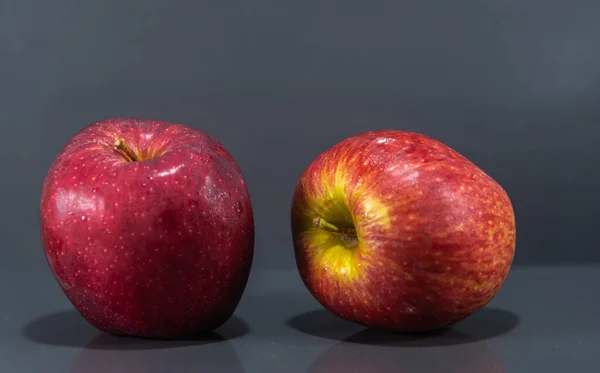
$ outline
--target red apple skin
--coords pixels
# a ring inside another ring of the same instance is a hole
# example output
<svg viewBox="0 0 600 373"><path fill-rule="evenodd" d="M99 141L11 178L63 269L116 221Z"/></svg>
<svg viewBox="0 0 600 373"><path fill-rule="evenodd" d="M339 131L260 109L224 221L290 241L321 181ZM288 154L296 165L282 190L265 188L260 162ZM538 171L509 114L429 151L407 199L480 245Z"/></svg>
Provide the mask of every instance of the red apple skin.
<svg viewBox="0 0 600 373"><path fill-rule="evenodd" d="M201 131L178 124L131 118L115 118L92 123L71 138L55 159L44 181L40 207L40 219L42 242L51 271L67 297L86 320L102 331L113 334L166 338L215 329L228 320L236 308L247 283L253 258L254 232L253 212L247 188L238 165L221 143ZM121 138L142 161L131 162L112 145Z"/></svg>
<svg viewBox="0 0 600 373"><path fill-rule="evenodd" d="M508 195L498 183L462 155L438 141L421 134L395 130L381 130L361 134L345 139L316 158L300 177L293 195L291 218L296 262L301 278L310 292L325 308L344 319L374 328L400 332L419 332L442 328L463 319L485 306L499 290L507 276L515 253L516 232L514 212ZM339 228L338 232L325 228L327 223Z"/></svg>

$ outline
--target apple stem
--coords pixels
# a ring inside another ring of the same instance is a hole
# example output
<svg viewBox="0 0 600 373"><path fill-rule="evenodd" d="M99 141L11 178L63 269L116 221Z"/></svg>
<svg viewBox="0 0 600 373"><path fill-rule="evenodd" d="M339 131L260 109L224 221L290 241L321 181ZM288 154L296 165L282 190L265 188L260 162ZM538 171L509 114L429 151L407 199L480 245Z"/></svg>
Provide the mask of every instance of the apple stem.
<svg viewBox="0 0 600 373"><path fill-rule="evenodd" d="M128 161L133 162L139 161L139 159L135 153L131 149L127 144L124 139L121 138L117 139L113 145L114 150L119 150L127 159Z"/></svg>
<svg viewBox="0 0 600 373"><path fill-rule="evenodd" d="M356 229L352 228L340 228L332 224L321 218L314 218L313 221L313 225L316 227L322 228L329 231L341 233L349 235L356 235Z"/></svg>

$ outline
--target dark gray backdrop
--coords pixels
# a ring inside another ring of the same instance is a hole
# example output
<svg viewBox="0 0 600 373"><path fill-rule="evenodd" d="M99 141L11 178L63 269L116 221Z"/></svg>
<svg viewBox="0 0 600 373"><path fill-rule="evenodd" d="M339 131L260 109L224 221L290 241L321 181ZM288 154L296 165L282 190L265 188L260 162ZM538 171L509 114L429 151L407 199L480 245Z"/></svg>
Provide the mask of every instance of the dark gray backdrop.
<svg viewBox="0 0 600 373"><path fill-rule="evenodd" d="M42 180L56 153L77 130L94 121L115 116L133 116L177 122L201 128L219 139L234 154L245 174L253 200L257 231L255 268L290 268L294 265L288 220L291 194L300 172L321 152L347 136L374 129L391 128L415 131L437 138L469 157L505 187L516 208L518 237L516 264L600 261L598 218L600 181L598 152L600 109L600 4L596 1L488 0L430 1L225 1L113 0L91 1L67 0L0 0L0 45L1 201L0 232L2 239L0 269L38 270L46 267L38 232L38 206Z"/></svg>

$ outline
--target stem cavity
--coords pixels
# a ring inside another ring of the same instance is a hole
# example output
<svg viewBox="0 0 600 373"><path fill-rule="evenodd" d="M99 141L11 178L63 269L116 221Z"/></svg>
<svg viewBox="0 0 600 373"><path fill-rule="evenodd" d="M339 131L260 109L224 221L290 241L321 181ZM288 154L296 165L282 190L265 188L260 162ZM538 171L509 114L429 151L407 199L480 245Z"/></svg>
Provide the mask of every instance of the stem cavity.
<svg viewBox="0 0 600 373"><path fill-rule="evenodd" d="M326 221L326 220L317 217L313 219L313 225L318 228L319 228L333 232L355 237L357 233L355 227L339 227Z"/></svg>
<svg viewBox="0 0 600 373"><path fill-rule="evenodd" d="M123 138L118 138L113 145L113 148L122 155L123 155L125 159L129 162L136 162L141 160L139 158L136 154L127 144Z"/></svg>

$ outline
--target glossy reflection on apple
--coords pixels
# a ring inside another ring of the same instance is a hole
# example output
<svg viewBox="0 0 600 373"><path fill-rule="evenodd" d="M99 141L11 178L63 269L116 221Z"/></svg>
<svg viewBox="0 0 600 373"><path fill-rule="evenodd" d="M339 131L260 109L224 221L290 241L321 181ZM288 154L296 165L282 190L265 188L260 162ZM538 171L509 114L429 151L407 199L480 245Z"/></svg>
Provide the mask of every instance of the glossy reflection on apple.
<svg viewBox="0 0 600 373"><path fill-rule="evenodd" d="M310 292L325 308L344 319L375 328L404 332L418 332L438 329L463 319L486 305L500 289L508 274L514 256L516 236L514 211L508 195L498 183L473 163L451 148L432 138L416 133L393 130L383 130L365 133L345 139L317 157L300 176L293 196L291 220L296 262L302 279Z"/></svg>
<svg viewBox="0 0 600 373"><path fill-rule="evenodd" d="M233 157L216 139L201 131L179 124L131 118L116 118L96 122L86 127L69 140L51 165L43 185L40 209L40 218L42 241L50 269L67 297L86 320L99 329L108 333L150 337L173 337L215 329L230 318L237 306L247 283L253 258L254 226L251 202L243 176Z"/></svg>

